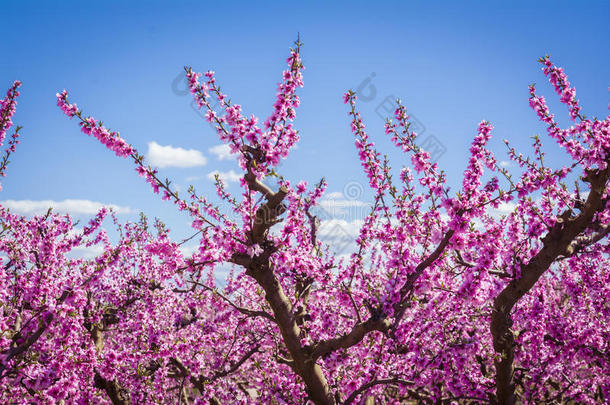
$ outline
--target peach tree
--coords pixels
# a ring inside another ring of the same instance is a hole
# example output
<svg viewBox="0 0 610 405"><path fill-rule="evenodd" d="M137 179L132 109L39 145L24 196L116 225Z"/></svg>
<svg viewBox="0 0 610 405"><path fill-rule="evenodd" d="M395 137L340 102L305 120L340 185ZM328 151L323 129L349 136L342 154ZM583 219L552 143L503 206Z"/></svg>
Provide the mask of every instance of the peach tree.
<svg viewBox="0 0 610 405"><path fill-rule="evenodd" d="M271 115L264 122L247 115L222 92L212 71L203 74L184 69L194 101L236 158L243 173L240 194L231 194L219 178L215 183L221 206L191 189L180 194L131 144L69 101L65 90L57 95L58 105L68 117L121 158L132 159L138 174L165 200L190 217L200 245L190 257L184 257L164 225L157 221L152 231L146 221L116 225L120 236L113 244L99 225L108 212L104 209L82 230L68 217L50 213L27 219L0 208L1 233L0 398L7 403L285 403L289 404L424 403L601 403L610 399L610 305L610 268L608 235L610 231L610 119L586 118L565 73L546 57L540 59L543 72L568 110L571 126L562 129L533 85L529 87L529 104L566 155L564 166L548 167L540 138L534 137L532 157L525 157L508 146L508 154L518 170L503 169L487 146L494 127L486 120L478 124L459 191L450 191L446 175L416 143L406 108L400 103L385 125L385 133L412 163L395 173L370 139L357 108L357 94L349 90L344 96L359 158L374 198L357 237L355 252L343 260L317 236L320 223L314 211L327 186L324 179L313 185L288 180L278 174L278 166L300 139L293 122L300 101L297 91L303 84L300 42L296 42L287 60ZM15 109L17 82L2 101L1 140L5 137ZM103 251L92 259L75 259L69 253L79 246L101 245ZM215 270L230 263L234 270L221 285L215 281ZM17 141L18 132L7 146L2 171ZM506 215L498 215L499 205L512 208Z"/></svg>

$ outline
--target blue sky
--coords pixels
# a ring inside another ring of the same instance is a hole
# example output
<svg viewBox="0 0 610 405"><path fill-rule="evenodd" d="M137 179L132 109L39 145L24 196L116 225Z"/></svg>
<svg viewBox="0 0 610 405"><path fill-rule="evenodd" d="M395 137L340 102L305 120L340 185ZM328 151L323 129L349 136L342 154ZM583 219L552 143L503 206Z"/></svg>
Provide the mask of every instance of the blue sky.
<svg viewBox="0 0 610 405"><path fill-rule="evenodd" d="M122 220L134 219L139 211L166 221L177 239L189 236L188 219L154 195L128 162L117 158L96 141L81 134L75 121L68 120L55 105L55 93L65 88L80 107L119 133L145 154L151 143L200 151L206 165L187 168L165 167L160 171L184 189L192 182L202 194L214 195L208 173L239 171L233 160L219 160L209 149L219 144L217 136L192 108L190 96L184 94L180 75L185 64L199 71L215 70L222 89L247 112L266 117L270 112L288 49L300 31L303 46L305 88L300 91L302 102L296 123L302 140L280 170L291 181L308 180L311 184L323 176L329 181L329 192L342 192L347 184L366 183L357 159L342 94L349 88L358 88L368 77L373 88L365 86L369 100L360 103L369 132L382 152L389 154L395 168L409 162L383 135L383 120L376 114L386 97L399 97L424 128L423 137L432 136L445 151L437 162L448 171L451 183L456 185L466 164L468 147L482 118L491 121L495 127L492 147L500 158L504 158L503 138L527 153L531 135L545 131L527 105L527 85L536 81L558 116L566 117L535 60L548 53L556 63L565 68L587 115L607 116L610 69L610 2L539 1L535 2L304 2L142 2L0 1L0 6L0 32L3 54L0 66L0 85L4 91L15 78L24 82L15 122L24 126L21 143L4 180L0 200L62 201L72 199L129 207L131 213L120 214ZM567 158L545 139L552 161L561 164ZM63 205L81 219L91 216L75 203ZM367 201L367 193L357 198ZM195 155L195 163L204 161Z"/></svg>

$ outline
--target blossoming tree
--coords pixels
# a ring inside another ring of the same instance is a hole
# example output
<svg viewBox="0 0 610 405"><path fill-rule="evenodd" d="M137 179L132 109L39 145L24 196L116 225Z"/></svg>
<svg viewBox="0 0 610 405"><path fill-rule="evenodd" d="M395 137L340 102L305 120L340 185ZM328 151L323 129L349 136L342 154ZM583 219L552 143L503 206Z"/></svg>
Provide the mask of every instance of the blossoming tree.
<svg viewBox="0 0 610 405"><path fill-rule="evenodd" d="M529 104L548 129L548 135L568 153L565 167L547 167L540 138L533 139L534 156L528 159L509 147L509 156L521 169L517 175L499 167L492 152L485 147L494 128L486 121L479 123L459 192L449 190L444 172L417 146L405 107L400 104L385 126L385 132L411 160L412 168L402 168L398 181L369 138L357 109L357 95L349 90L345 95L359 157L375 198L357 238L355 252L346 260L339 260L317 236L319 222L312 211L327 185L324 180L310 187L303 182L294 184L275 173L278 165L300 139L292 123L300 101L296 90L303 85L299 41L289 55L272 113L261 125L255 116L248 117L220 91L213 71L202 75L187 67L186 74L195 101L237 158L243 173L240 195L231 195L218 179L217 192L231 210L226 213L192 188L182 196L126 140L69 102L66 90L58 94L58 104L67 116L76 119L84 133L93 136L120 157L133 160L136 170L161 196L189 216L201 242L192 257L183 257L162 223L151 233L145 221L119 226L120 238L113 246L98 226L107 212L103 209L87 228L77 230L69 218L51 214L27 220L2 209L2 321L0 379L3 401L51 403L233 403L344 404L367 403L515 403L602 402L610 400L609 254L610 210L610 120L585 118L566 75L546 57L540 60L543 70L568 110L573 125L563 130L532 85ZM76 247L100 244L104 251L92 260L70 258L69 252ZM14 113L15 84L2 104L2 131ZM215 284L214 269L229 262L235 269L222 286ZM508 215L498 216L494 208L510 202L515 208ZM222 111L212 109L214 98Z"/></svg>

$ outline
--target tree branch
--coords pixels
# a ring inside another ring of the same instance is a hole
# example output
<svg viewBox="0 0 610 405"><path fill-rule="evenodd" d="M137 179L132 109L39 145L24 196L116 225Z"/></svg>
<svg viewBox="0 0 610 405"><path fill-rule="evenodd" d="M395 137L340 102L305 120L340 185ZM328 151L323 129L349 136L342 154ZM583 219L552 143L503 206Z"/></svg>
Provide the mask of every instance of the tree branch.
<svg viewBox="0 0 610 405"><path fill-rule="evenodd" d="M348 405L352 403L357 397L359 395L363 393L370 388L376 385L387 384L413 385L413 382L394 377L395 378L381 379L376 379L364 384L360 387L351 393L349 397L343 402L343 405Z"/></svg>
<svg viewBox="0 0 610 405"><path fill-rule="evenodd" d="M376 316L372 316L364 322L355 324L350 332L340 337L318 342L312 346L312 358L315 360L325 355L341 348L345 349L353 346L359 343L368 332L377 331L385 332L390 326L390 320Z"/></svg>
<svg viewBox="0 0 610 405"><path fill-rule="evenodd" d="M586 230L591 224L596 213L604 209L602 197L605 191L609 175L610 167L602 171L589 169L584 180L590 183L590 192L580 214L574 217L570 217L571 211L567 211L557 218L556 222L542 239L543 246L540 250L521 270L521 277L513 280L499 294L494 301L490 327L493 340L493 348L500 357L495 361L496 371L496 398L500 404L515 404L515 385L513 379L514 335L511 329L512 325L511 311L514 306L535 284L542 275L559 256L566 253L571 244L576 240L577 236Z"/></svg>
<svg viewBox="0 0 610 405"><path fill-rule="evenodd" d="M117 382L108 380L104 378L96 371L94 378L94 384L96 388L103 389L107 394L111 401L113 405L129 405L130 401L124 390L120 388Z"/></svg>

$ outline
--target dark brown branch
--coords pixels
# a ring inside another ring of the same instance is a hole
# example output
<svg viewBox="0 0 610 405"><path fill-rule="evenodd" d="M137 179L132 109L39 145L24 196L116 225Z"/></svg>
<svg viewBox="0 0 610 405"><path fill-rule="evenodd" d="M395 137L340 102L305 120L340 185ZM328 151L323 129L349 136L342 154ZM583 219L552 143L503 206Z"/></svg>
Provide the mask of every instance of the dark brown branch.
<svg viewBox="0 0 610 405"><path fill-rule="evenodd" d="M475 266L475 264L467 261L463 259L463 256L462 256L460 251L457 250L455 251L456 255L456 262L461 265L470 268L474 268Z"/></svg>
<svg viewBox="0 0 610 405"><path fill-rule="evenodd" d="M407 298L412 291L418 278L423 274L423 272L437 260L445 250L451 238L454 234L454 230L450 230L445 233L443 238L439 243L434 251L423 260L408 277L400 290L401 301L395 305L395 314L394 329L398 326L407 308L405 304ZM462 213L458 211L457 215L461 215Z"/></svg>
<svg viewBox="0 0 610 405"><path fill-rule="evenodd" d="M276 248L266 240L268 229L281 220L277 219L286 209L282 202L288 192L287 188L281 187L275 194L265 185L258 181L250 170L244 178L250 189L261 193L268 200L258 208L254 216L249 243L257 244L264 249L263 254L252 257L241 254L233 255L230 261L246 268L246 274L255 279L265 292L265 298L273 312L273 317L280 330L285 345L292 358L292 368L304 381L310 400L319 405L334 405L335 401L325 377L320 367L301 345L301 330L293 313L292 305L274 273L270 263L269 258ZM255 160L262 161L255 155L261 151L251 147L246 147L245 152L250 154Z"/></svg>
<svg viewBox="0 0 610 405"><path fill-rule="evenodd" d="M589 345L579 344L574 347L582 351L589 352L593 355L600 358L606 362L610 361L610 352L604 352L597 348ZM561 347L565 346L565 342L559 340L547 333L543 336L544 340L551 342L556 345Z"/></svg>
<svg viewBox="0 0 610 405"><path fill-rule="evenodd" d="M606 225L604 226L600 226L598 231L589 235L581 235L576 238L566 249L564 256L566 257L570 257L586 248L587 247L596 243L600 241L604 238L610 234L610 225Z"/></svg>
<svg viewBox="0 0 610 405"><path fill-rule="evenodd" d="M232 307L239 312L245 315L252 317L262 317L267 319L275 323L275 319L268 313L262 310L253 310L239 306L234 303L227 297L222 294L215 289L205 285L196 281L189 281L196 285L200 286L206 290L211 292L219 297L226 302Z"/></svg>
<svg viewBox="0 0 610 405"><path fill-rule="evenodd" d="M282 187L278 192L268 197L267 202L258 208L254 217L254 223L252 226L252 243L256 243L261 244L264 240L268 229L279 221L277 217L285 211L285 207L282 202L288 192L288 188Z"/></svg>
<svg viewBox="0 0 610 405"><path fill-rule="evenodd" d="M244 177L244 178L248 184L249 188L254 191L260 192L265 198L269 198L275 194L268 186L258 180L254 174L250 170Z"/></svg>
<svg viewBox="0 0 610 405"><path fill-rule="evenodd" d="M350 332L340 337L327 340L316 343L312 348L312 358L315 360L338 349L346 349L360 343L367 333L374 331L378 331L385 332L390 326L390 322L388 319L372 316L364 322L354 325Z"/></svg>
<svg viewBox="0 0 610 405"><path fill-rule="evenodd" d="M126 390L121 389L116 381L110 381L104 378L98 373L96 372L94 379L94 384L96 388L103 389L107 394L111 401L113 405L129 405L130 401L128 396L125 391Z"/></svg>
<svg viewBox="0 0 610 405"><path fill-rule="evenodd" d="M360 311L356 304L350 289L343 283L342 284L342 285L346 291L356 315L358 323L361 323L362 321L360 314Z"/></svg>
<svg viewBox="0 0 610 405"><path fill-rule="evenodd" d="M282 335L283 341L291 356L293 369L304 381L311 400L317 404L334 404L335 402L327 382L320 367L302 347L300 337L301 331L292 312L292 306L282 287L268 264L253 263L246 273L255 279L265 292L265 298L271 307L276 321Z"/></svg>
<svg viewBox="0 0 610 405"><path fill-rule="evenodd" d="M515 395L515 386L513 374L514 344L514 335L511 329L512 325L511 312L513 307L524 295L528 293L542 275L560 255L565 255L572 243L577 239L578 235L586 231L592 224L595 214L604 209L604 202L602 198L605 191L610 168L603 171L595 170L588 170L584 181L590 183L590 192L579 215L572 217L572 212L568 210L558 217L556 222L542 239L543 246L540 250L526 265L521 268L521 277L511 281L497 297L494 301L490 327L493 340L493 348L500 357L495 361L496 373L496 398L499 404L514 404L516 400Z"/></svg>
<svg viewBox="0 0 610 405"><path fill-rule="evenodd" d="M7 366L12 359L28 350L42 335L46 330L54 318L54 314L50 313L46 313L45 319L41 320L39 326L36 331L25 340L21 345L12 347L11 348L6 355L5 360L0 365L0 379L2 379L5 375L4 371L6 370ZM63 291L61 296L57 300L57 304L61 304L72 292L72 290L68 289ZM13 337L14 342L20 334L19 333ZM50 215L50 209L48 213Z"/></svg>
<svg viewBox="0 0 610 405"><path fill-rule="evenodd" d="M48 315L46 320L41 321L41 324L34 333L29 336L21 345L11 348L8 352L6 356L5 360L0 366L0 379L4 376L3 372L6 368L5 364L7 364L15 357L21 354L29 349L40 337L48 327L53 318L52 314Z"/></svg>
<svg viewBox="0 0 610 405"><path fill-rule="evenodd" d="M202 393L205 389L205 385L234 373L248 360L255 354L259 352L260 345L256 344L238 360L232 363L230 367L226 370L218 371L211 376L204 376L202 375L198 376L192 375L180 360L174 357L170 358L170 363L177 368L179 372L172 376L174 378L184 378L188 377L190 382Z"/></svg>
<svg viewBox="0 0 610 405"><path fill-rule="evenodd" d="M231 374L235 372L251 357L255 354L259 352L260 347L259 343L253 347L246 353L237 361L233 363L228 369L215 373L208 381L213 381Z"/></svg>
<svg viewBox="0 0 610 405"><path fill-rule="evenodd" d="M363 393L370 388L377 385L390 384L413 385L413 382L394 377L395 378L381 379L376 379L368 382L364 384L360 387L351 393L349 397L344 401L343 405L348 405L352 403L357 397L359 395Z"/></svg>
<svg viewBox="0 0 610 405"><path fill-rule="evenodd" d="M454 233L454 230L450 230L445 233L443 238L439 244L434 251L427 256L423 261L419 263L414 272L408 277L406 281L401 288L400 292L403 299L411 292L414 286L415 281L419 278L422 273L437 260L444 251Z"/></svg>

